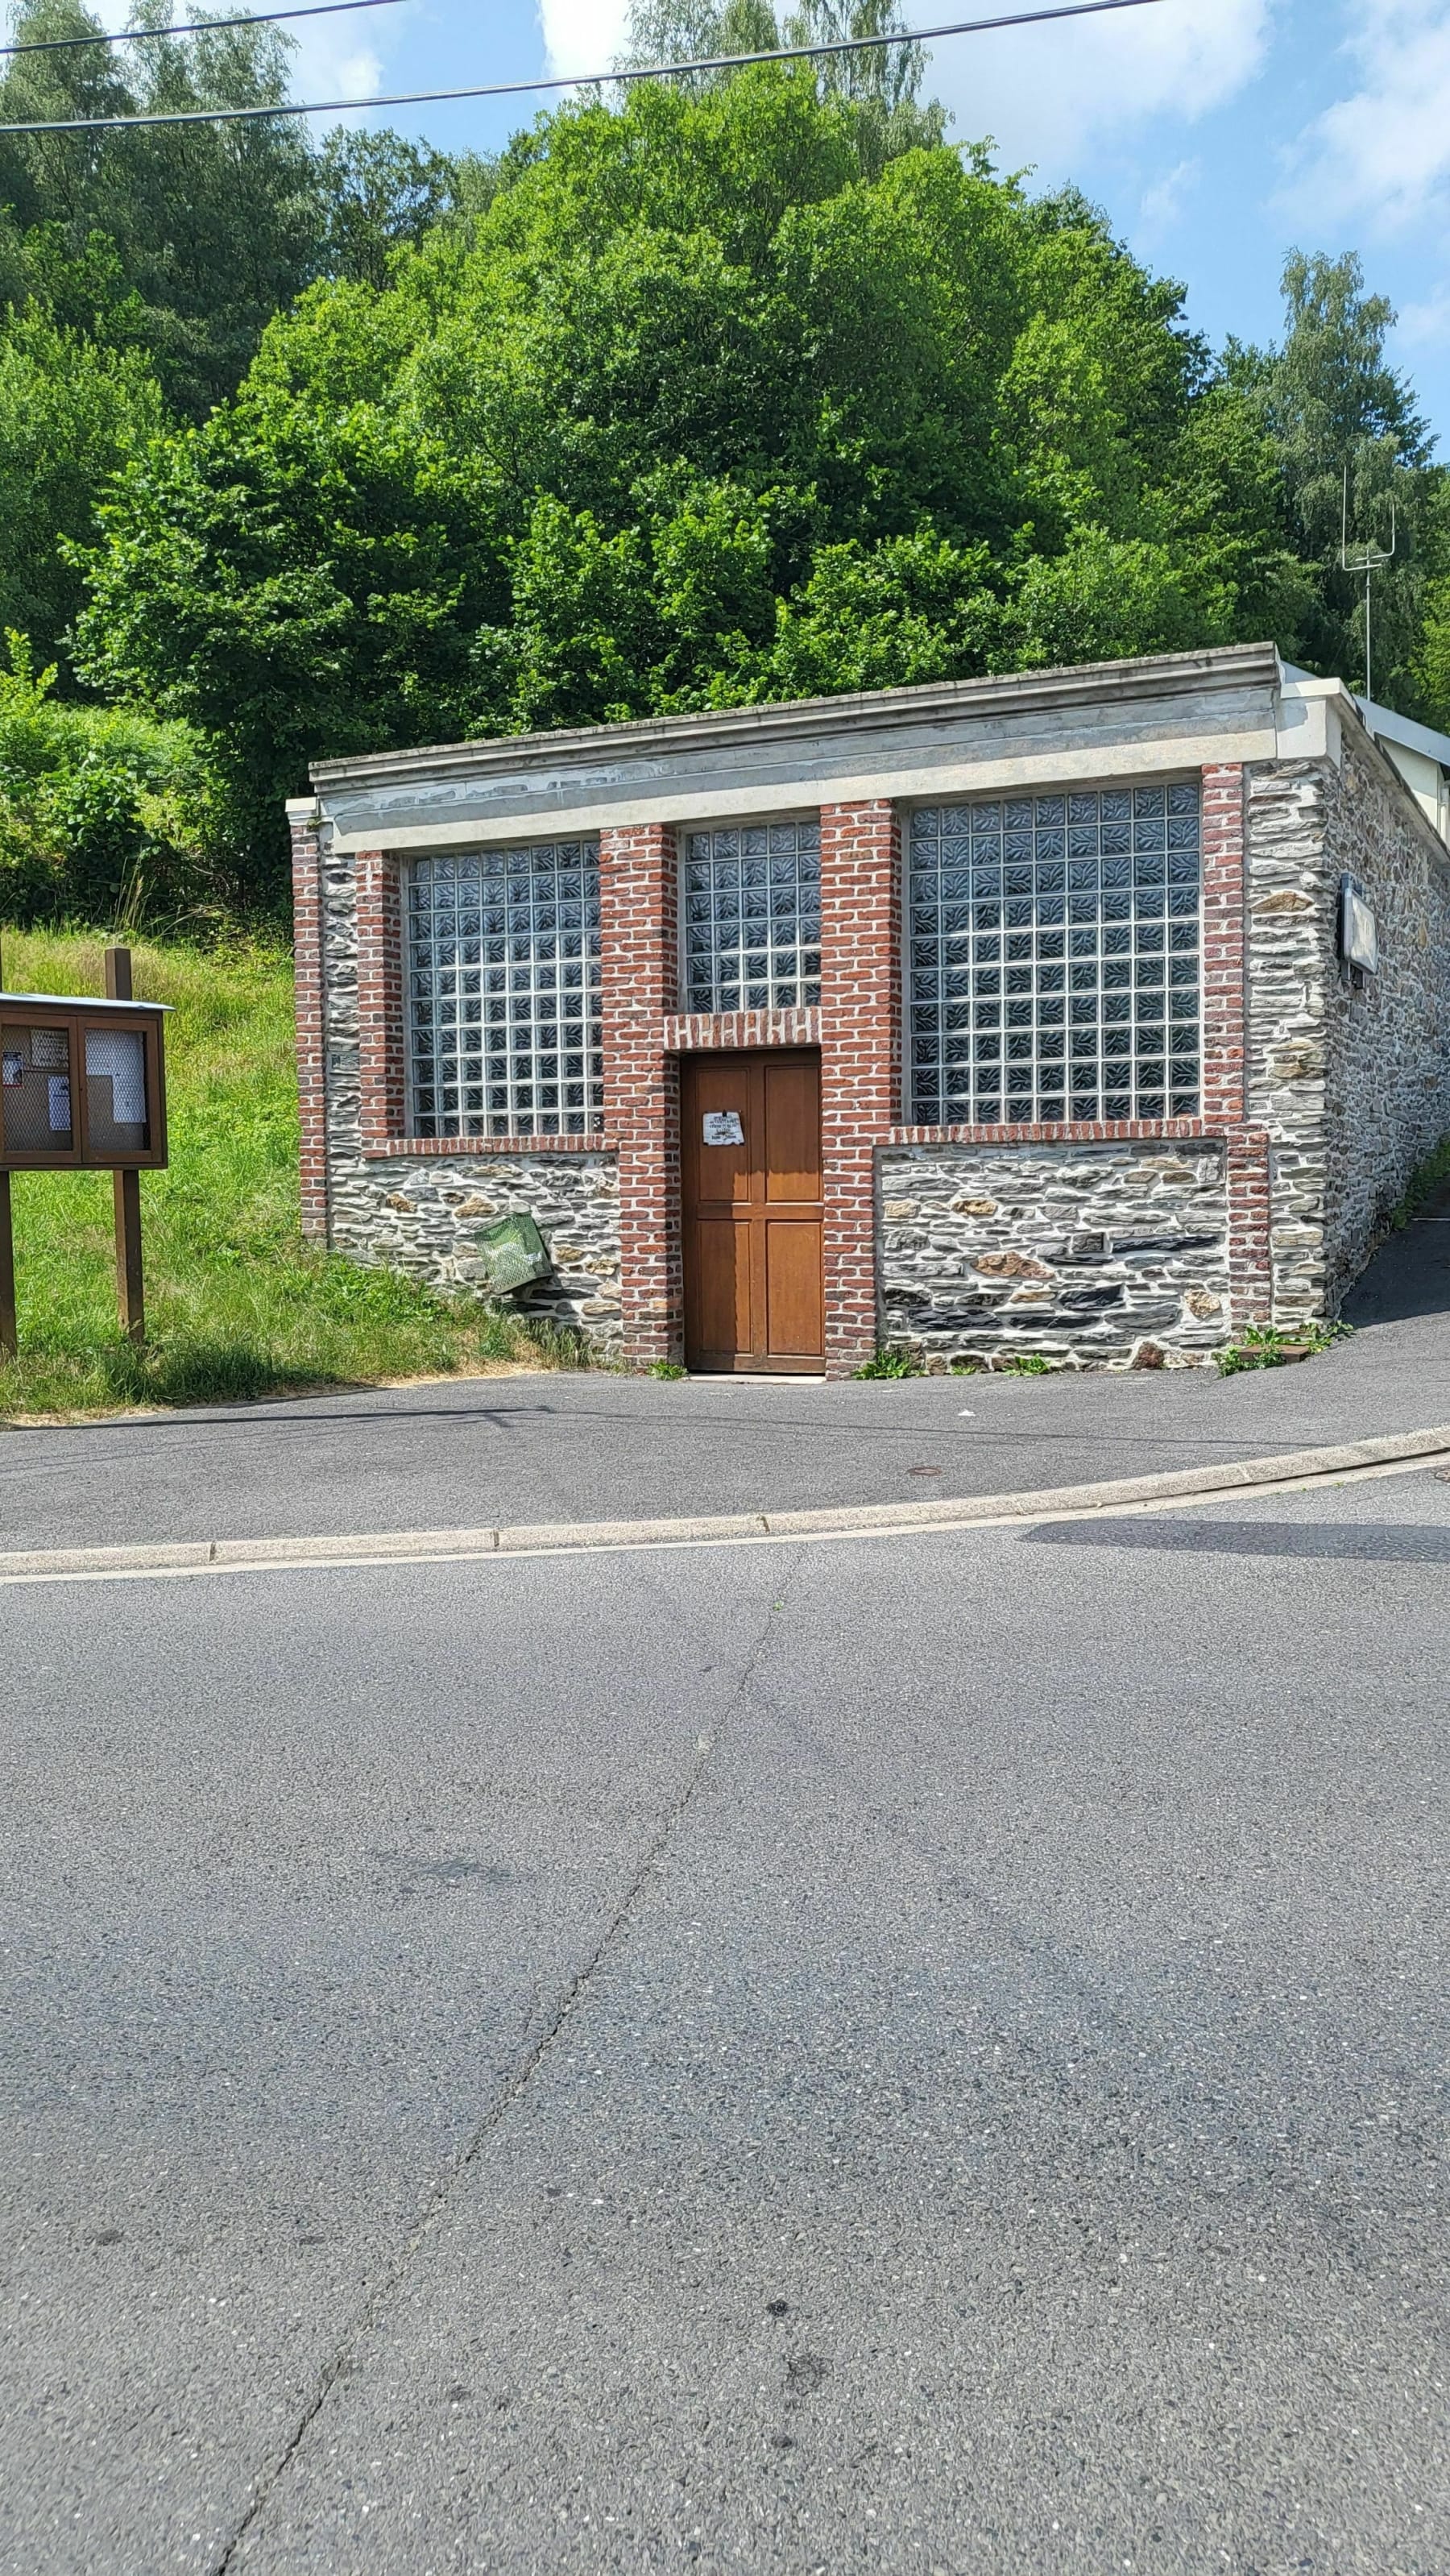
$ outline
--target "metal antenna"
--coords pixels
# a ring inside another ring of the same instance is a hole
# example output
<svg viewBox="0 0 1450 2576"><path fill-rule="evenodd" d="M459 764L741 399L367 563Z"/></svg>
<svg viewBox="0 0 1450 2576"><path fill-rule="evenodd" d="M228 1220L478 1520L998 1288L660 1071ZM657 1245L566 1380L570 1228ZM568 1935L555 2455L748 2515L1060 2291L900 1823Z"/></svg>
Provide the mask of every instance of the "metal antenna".
<svg viewBox="0 0 1450 2576"><path fill-rule="evenodd" d="M1365 699L1372 702L1371 596L1373 575L1388 566L1395 556L1397 543L1396 504L1393 490L1391 494L1391 540L1387 551L1370 538L1350 545L1347 532L1349 485L1349 467L1344 467L1340 569L1348 574L1363 575L1365 584Z"/></svg>

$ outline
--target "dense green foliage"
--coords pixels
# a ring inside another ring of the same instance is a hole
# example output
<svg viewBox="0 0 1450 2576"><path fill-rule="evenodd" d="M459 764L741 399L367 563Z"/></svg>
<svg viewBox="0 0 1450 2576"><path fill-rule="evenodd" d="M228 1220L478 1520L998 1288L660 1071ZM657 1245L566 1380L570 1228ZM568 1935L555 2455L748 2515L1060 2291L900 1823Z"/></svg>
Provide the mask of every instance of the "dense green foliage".
<svg viewBox="0 0 1450 2576"><path fill-rule="evenodd" d="M304 1246L299 1229L292 975L286 954L250 943L204 953L180 943L134 949L137 991L173 1006L167 1029L170 1168L141 1178L148 1333L144 1352L124 1341L117 1330L111 1183L106 1173L32 1173L13 1177L20 1358L0 1367L0 1418L45 1411L238 1400L289 1387L352 1384L497 1367L577 1365L575 1340L474 1300L444 1297L387 1269L370 1270ZM94 937L6 934L5 972L15 989L91 993L101 989L101 946Z"/></svg>
<svg viewBox="0 0 1450 2576"><path fill-rule="evenodd" d="M182 724L156 720L137 709L65 702L54 695L55 669L35 673L27 639L12 630L8 638L10 669L0 669L0 921L27 924L68 914L126 924L156 911L168 916L217 908L204 853L209 834L210 771L203 743Z"/></svg>
<svg viewBox="0 0 1450 2576"><path fill-rule="evenodd" d="M137 135L0 140L0 500L0 619L24 629L67 693L143 708L207 767L204 868L149 866L155 900L282 903L281 802L321 754L1272 636L1290 658L1363 680L1362 590L1335 569L1345 465L1354 533L1398 538L1376 596L1376 693L1433 721L1450 719L1450 503L1409 390L1384 360L1389 314L1350 260L1291 259L1283 345L1213 354L1185 323L1180 289L1151 275L1071 190L1036 200L972 149L948 148L910 48L635 87L546 115L495 163L454 165L385 134L337 135L320 151L282 120ZM275 31L248 30L17 59L0 86L14 108L282 97L285 53ZM630 48L637 59L748 51L777 39L769 0L639 0ZM888 22L893 0L804 0L779 35L863 38ZM73 0L27 0L23 34L93 27Z"/></svg>
<svg viewBox="0 0 1450 2576"><path fill-rule="evenodd" d="M492 201L466 234L445 229L393 257L387 286L317 285L271 325L237 400L130 468L112 506L81 637L89 677L188 719L217 745L238 832L252 844L315 752L602 719L1220 640L1293 622L1297 581L1271 439L1248 394L1211 379L1206 352L1182 324L1178 291L1150 278L1077 198L1033 202L971 155L920 146L878 165L878 127L865 109L800 75L761 69L694 97L656 87L558 113L520 143Z"/></svg>

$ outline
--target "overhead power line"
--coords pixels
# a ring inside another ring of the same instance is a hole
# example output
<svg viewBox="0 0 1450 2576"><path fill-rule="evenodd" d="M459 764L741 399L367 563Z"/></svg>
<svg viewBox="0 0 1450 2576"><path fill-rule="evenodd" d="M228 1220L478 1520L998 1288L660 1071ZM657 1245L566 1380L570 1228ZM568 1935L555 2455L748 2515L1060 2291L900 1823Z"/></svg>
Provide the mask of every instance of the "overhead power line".
<svg viewBox="0 0 1450 2576"><path fill-rule="evenodd" d="M0 57L12 57L190 34L225 30L315 16L399 4L399 0L312 0L312 5L223 19L214 18L167 27L143 27L60 39L30 40L0 45Z"/></svg>
<svg viewBox="0 0 1450 2576"><path fill-rule="evenodd" d="M587 75L545 76L532 80L421 92L260 106L0 123L0 135L78 132L254 120L502 97L733 70L761 64L853 54L969 34L1038 24L1161 4L1161 0L1065 0L1058 6L924 28L663 65L611 69Z"/></svg>

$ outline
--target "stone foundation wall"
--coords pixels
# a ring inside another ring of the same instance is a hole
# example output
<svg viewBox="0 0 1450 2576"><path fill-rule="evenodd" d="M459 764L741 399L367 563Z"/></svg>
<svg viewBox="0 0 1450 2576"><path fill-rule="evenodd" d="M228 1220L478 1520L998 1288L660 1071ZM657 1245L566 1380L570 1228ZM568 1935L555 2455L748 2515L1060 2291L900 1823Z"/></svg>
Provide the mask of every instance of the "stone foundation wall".
<svg viewBox="0 0 1450 2576"><path fill-rule="evenodd" d="M603 1151L582 1154L552 1152L429 1159L402 1154L384 1159L335 1160L332 1181L332 1240L335 1250L363 1263L384 1263L435 1286L483 1292L487 1274L476 1242L480 1231L501 1216L524 1211L536 1219L555 1267L551 1277L503 1301L521 1314L580 1328L603 1353L616 1353L621 1341L619 1192L615 1155Z"/></svg>
<svg viewBox="0 0 1450 2576"><path fill-rule="evenodd" d="M1227 1212L1222 1144L1196 1141L890 1148L878 1155L881 1339L947 1365L954 1359L988 1364L1033 1353L1082 1367L1189 1365L1208 1357L1228 1339Z"/></svg>

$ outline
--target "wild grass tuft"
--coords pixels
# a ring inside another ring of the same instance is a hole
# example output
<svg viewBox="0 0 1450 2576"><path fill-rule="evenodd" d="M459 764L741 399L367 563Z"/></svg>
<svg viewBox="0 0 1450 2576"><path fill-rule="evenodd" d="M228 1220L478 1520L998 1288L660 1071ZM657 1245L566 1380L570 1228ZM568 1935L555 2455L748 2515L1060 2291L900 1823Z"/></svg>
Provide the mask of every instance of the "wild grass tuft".
<svg viewBox="0 0 1450 2576"><path fill-rule="evenodd" d="M166 1036L171 1167L141 1176L148 1342L139 1353L119 1335L116 1317L111 1176L106 1173L13 1175L20 1355L0 1370L0 1416L242 1401L305 1387L377 1382L510 1363L558 1368L584 1364L579 1336L433 1290L387 1269L367 1269L305 1246L300 1235L291 958L282 950L251 942L216 950L133 942L135 992L174 1005ZM4 932L4 982L11 991L101 992L102 935Z"/></svg>
<svg viewBox="0 0 1450 2576"><path fill-rule="evenodd" d="M925 1372L920 1357L912 1351L894 1347L880 1348L852 1374L859 1380L876 1380L895 1381L923 1376Z"/></svg>

